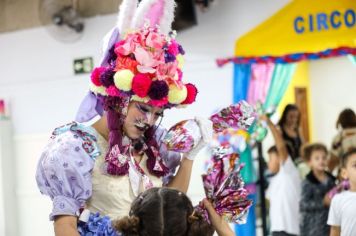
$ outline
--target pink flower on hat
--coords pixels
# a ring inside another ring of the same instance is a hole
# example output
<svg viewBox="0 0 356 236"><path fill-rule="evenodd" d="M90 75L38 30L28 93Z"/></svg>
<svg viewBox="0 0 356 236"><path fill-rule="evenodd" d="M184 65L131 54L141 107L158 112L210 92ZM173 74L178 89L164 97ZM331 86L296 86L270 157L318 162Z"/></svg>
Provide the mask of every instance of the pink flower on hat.
<svg viewBox="0 0 356 236"><path fill-rule="evenodd" d="M115 53L119 56L126 56L134 52L137 46L138 47L139 45L143 45L143 41L141 35L137 33L136 34L132 34L128 35L126 39L119 42L115 44Z"/></svg>
<svg viewBox="0 0 356 236"><path fill-rule="evenodd" d="M160 80L164 80L168 78L174 78L175 74L177 70L177 62L169 62L171 63L160 64L157 66L157 70L156 74L158 79Z"/></svg>
<svg viewBox="0 0 356 236"><path fill-rule="evenodd" d="M142 73L153 73L157 70L153 67L156 67L160 62L154 58L153 59L152 53L147 51L144 49L140 47L137 47L134 53L136 61L140 64L137 67L138 71Z"/></svg>
<svg viewBox="0 0 356 236"><path fill-rule="evenodd" d="M165 39L158 34L159 33L154 32L150 32L147 37L146 40L146 45L150 47L155 49L159 49L163 48L164 44L165 44L164 40Z"/></svg>
<svg viewBox="0 0 356 236"><path fill-rule="evenodd" d="M137 61L132 59L129 57L118 57L116 61L116 65L115 70L116 71L123 69L128 69L135 73L137 72L137 65L138 65Z"/></svg>

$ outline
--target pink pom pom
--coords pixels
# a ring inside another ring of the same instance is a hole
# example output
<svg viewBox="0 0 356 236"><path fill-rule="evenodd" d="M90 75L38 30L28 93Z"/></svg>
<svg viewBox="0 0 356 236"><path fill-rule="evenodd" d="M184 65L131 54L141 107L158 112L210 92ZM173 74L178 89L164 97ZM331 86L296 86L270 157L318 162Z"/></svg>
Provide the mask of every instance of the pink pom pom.
<svg viewBox="0 0 356 236"><path fill-rule="evenodd" d="M196 87L192 84L189 83L185 85L187 89L187 96L185 100L185 101L182 102L182 104L192 104L196 99L196 98L198 91Z"/></svg>
<svg viewBox="0 0 356 236"><path fill-rule="evenodd" d="M111 86L110 86L106 89L106 93L107 92L109 96L117 97L120 96L120 91L113 85Z"/></svg>
<svg viewBox="0 0 356 236"><path fill-rule="evenodd" d="M147 103L150 105L157 107L162 107L167 104L168 104L168 97L164 97L163 99L159 100L151 100Z"/></svg>
<svg viewBox="0 0 356 236"><path fill-rule="evenodd" d="M145 74L140 73L136 75L135 75L133 79L132 86L132 91L138 96L142 98L147 96L148 91L149 91L152 81L150 77L149 76Z"/></svg>
<svg viewBox="0 0 356 236"><path fill-rule="evenodd" d="M100 75L107 69L104 67L97 67L92 71L91 76L91 80L93 84L97 86L101 86L102 85L100 81Z"/></svg>

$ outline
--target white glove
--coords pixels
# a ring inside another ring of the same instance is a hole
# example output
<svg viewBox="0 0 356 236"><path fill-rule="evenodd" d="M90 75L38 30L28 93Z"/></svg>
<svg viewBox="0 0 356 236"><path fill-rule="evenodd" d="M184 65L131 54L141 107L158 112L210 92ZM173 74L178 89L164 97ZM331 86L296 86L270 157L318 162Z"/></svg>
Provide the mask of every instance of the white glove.
<svg viewBox="0 0 356 236"><path fill-rule="evenodd" d="M187 153L186 158L190 160L194 160L194 159L200 151L203 148L208 144L212 142L213 138L213 124L211 120L205 118L199 117L195 117L195 120L199 127L201 135L201 138L198 143L191 151Z"/></svg>

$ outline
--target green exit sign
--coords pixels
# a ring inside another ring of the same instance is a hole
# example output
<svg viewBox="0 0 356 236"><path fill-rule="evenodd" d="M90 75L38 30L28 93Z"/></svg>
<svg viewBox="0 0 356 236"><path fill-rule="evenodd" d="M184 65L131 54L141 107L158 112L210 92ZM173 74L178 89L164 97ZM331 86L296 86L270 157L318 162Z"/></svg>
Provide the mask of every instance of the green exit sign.
<svg viewBox="0 0 356 236"><path fill-rule="evenodd" d="M74 73L77 74L81 74L90 73L92 71L93 67L93 61L92 57L86 57L88 58L75 59L73 63Z"/></svg>

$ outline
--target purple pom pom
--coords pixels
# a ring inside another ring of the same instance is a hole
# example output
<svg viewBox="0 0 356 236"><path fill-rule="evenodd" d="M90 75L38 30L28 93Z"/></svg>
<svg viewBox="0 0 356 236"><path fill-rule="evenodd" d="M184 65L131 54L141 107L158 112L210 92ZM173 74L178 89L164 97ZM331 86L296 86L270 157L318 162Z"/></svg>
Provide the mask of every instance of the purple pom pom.
<svg viewBox="0 0 356 236"><path fill-rule="evenodd" d="M106 70L101 74L99 79L103 86L108 87L112 85L114 85L113 77L115 73L111 68L110 68Z"/></svg>
<svg viewBox="0 0 356 236"><path fill-rule="evenodd" d="M178 49L180 54L184 55L185 53L185 52L182 46L180 45L178 45Z"/></svg>
<svg viewBox="0 0 356 236"><path fill-rule="evenodd" d="M174 55L167 52L166 51L164 56L165 60L165 63L173 62L177 59L176 58Z"/></svg>
<svg viewBox="0 0 356 236"><path fill-rule="evenodd" d="M153 81L148 92L149 97L153 100L160 100L168 95L169 89L169 88L166 82L165 81L161 81L158 80L154 81Z"/></svg>

